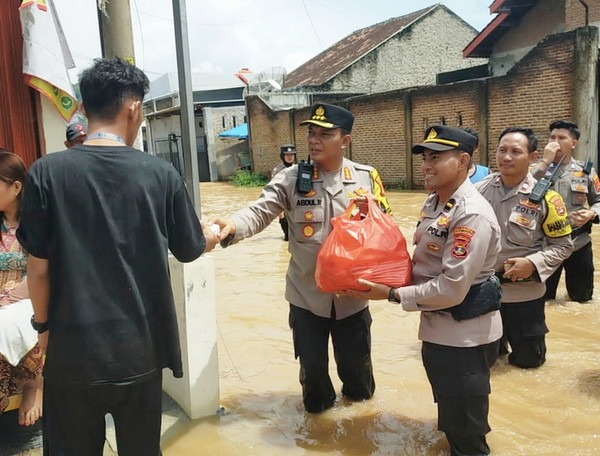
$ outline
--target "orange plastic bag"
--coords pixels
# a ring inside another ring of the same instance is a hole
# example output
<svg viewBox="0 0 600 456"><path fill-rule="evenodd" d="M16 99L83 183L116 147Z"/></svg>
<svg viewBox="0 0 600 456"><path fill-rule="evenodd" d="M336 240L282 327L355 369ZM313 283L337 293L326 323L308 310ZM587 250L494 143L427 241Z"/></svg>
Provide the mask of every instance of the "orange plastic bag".
<svg viewBox="0 0 600 456"><path fill-rule="evenodd" d="M412 280L412 265L405 238L391 216L383 212L375 201L369 199L367 216L361 219L359 214L352 216L357 207L353 202L341 216L331 218L333 228L318 254L315 274L316 284L322 292L338 292L350 289L365 291L369 289L356 281L360 278L394 287L408 286Z"/></svg>

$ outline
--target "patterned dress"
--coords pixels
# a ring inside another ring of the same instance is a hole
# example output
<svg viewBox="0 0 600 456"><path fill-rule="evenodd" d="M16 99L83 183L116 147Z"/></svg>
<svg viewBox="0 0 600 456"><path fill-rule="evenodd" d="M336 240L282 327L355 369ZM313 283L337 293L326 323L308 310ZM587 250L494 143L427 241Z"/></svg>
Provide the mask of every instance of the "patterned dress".
<svg viewBox="0 0 600 456"><path fill-rule="evenodd" d="M13 289L21 283L25 276L27 256L16 238L16 227L10 229L3 220L0 229L1 233L0 248L0 301L6 303L1 305L8 305L5 300ZM40 375L42 370L42 358L37 343L20 361L16 367L10 364L0 352L0 414L7 408L9 396L20 392L24 384Z"/></svg>

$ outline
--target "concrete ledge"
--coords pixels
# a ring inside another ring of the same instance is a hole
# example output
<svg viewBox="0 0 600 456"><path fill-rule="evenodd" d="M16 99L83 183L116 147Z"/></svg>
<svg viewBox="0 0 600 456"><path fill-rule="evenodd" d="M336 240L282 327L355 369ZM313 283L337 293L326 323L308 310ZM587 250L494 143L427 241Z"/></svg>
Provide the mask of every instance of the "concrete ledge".
<svg viewBox="0 0 600 456"><path fill-rule="evenodd" d="M163 383L163 390L175 400L191 419L195 419L216 414L219 407L219 374L218 367L215 282L214 265L211 257L204 255L191 263L180 263L173 257L169 258L171 281L176 307L179 328L184 377L176 380L168 369L164 370Z"/></svg>

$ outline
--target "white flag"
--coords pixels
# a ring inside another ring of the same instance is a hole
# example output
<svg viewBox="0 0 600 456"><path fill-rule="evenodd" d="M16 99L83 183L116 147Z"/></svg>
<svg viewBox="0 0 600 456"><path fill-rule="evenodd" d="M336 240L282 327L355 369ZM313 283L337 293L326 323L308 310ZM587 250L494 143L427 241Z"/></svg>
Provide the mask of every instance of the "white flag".
<svg viewBox="0 0 600 456"><path fill-rule="evenodd" d="M73 61L55 9L52 0L23 0L20 7L20 13L23 35L23 71L26 83L47 97L55 106L63 118L68 122L77 110L77 101L68 74L67 67L74 67Z"/></svg>

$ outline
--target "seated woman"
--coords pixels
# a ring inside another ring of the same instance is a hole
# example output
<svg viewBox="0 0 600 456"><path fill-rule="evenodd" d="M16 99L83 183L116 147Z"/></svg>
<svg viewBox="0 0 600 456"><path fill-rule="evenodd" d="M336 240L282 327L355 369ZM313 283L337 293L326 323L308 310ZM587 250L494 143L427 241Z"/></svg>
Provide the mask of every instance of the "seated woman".
<svg viewBox="0 0 600 456"><path fill-rule="evenodd" d="M26 176L26 168L20 157L10 152L0 151L0 414L6 409L11 395L22 392L23 396L19 410L19 424L24 425L33 425L42 414L42 356L37 344L37 334L30 325L30 320L33 310L29 299L25 275L27 255L21 247L15 236L19 221L20 207Z"/></svg>

